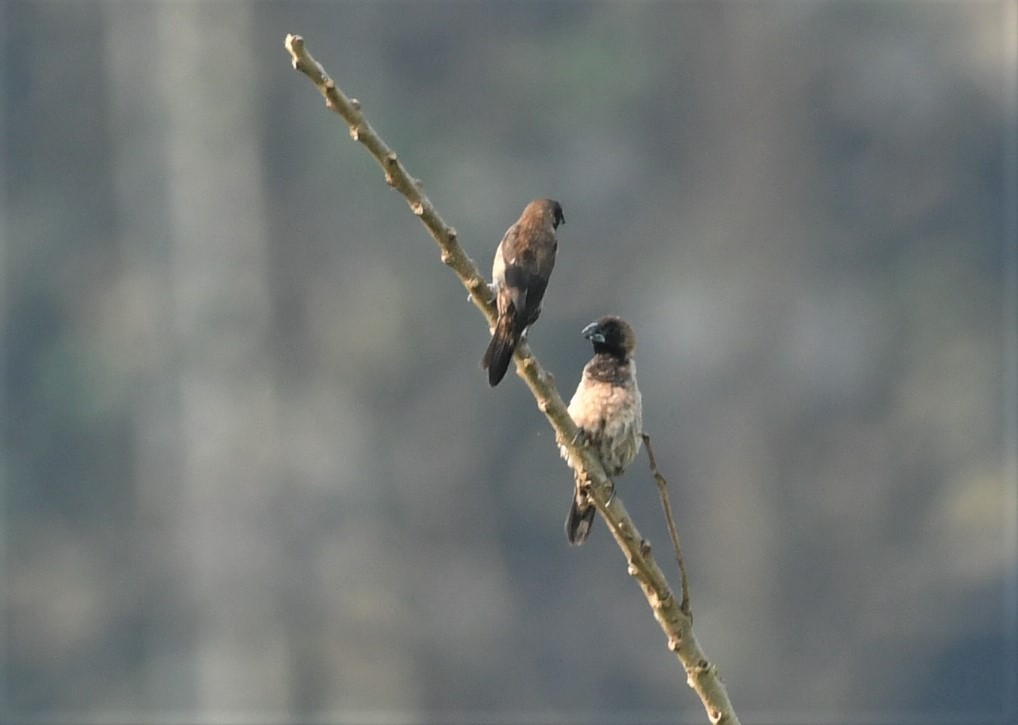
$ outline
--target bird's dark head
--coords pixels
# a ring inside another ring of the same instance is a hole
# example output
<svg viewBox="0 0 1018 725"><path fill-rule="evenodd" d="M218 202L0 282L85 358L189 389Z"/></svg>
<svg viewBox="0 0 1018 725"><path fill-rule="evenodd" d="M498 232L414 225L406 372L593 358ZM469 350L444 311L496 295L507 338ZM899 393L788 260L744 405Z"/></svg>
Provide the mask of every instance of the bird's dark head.
<svg viewBox="0 0 1018 725"><path fill-rule="evenodd" d="M556 230L560 224L564 224L565 220L561 204L557 201L553 200L546 200L550 205L553 222L553 226Z"/></svg>
<svg viewBox="0 0 1018 725"><path fill-rule="evenodd" d="M605 316L583 329L582 335L592 343L595 353L606 353L622 359L629 357L634 351L636 344L635 333L630 325L620 317L614 316Z"/></svg>
<svg viewBox="0 0 1018 725"><path fill-rule="evenodd" d="M551 223L553 229L557 229L559 225L565 223L564 215L561 204L557 201L552 199L537 199L529 203L524 212L524 218L529 217L536 219L544 219L547 223Z"/></svg>

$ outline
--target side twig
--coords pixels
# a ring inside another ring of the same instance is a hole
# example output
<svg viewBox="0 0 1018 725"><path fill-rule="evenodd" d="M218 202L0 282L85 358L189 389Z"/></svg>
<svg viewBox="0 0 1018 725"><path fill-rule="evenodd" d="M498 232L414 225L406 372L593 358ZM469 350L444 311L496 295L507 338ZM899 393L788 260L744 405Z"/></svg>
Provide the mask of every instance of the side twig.
<svg viewBox="0 0 1018 725"><path fill-rule="evenodd" d="M648 456L650 470L657 484L662 504L680 575L682 597L680 605L680 609L692 620L692 615L687 576L680 542L675 524L669 497L667 491L667 482L658 467L651 445L651 440L649 434L643 433L642 437Z"/></svg>
<svg viewBox="0 0 1018 725"><path fill-rule="evenodd" d="M556 434L556 441L566 447L572 468L590 481L589 495L628 560L628 573L637 580L658 622L668 637L668 646L679 658L687 674L687 682L698 694L712 723L730 725L739 722L715 666L706 659L692 630L690 617L680 609L663 573L651 555L651 546L639 533L593 452L577 443L577 430L554 384L553 376L542 367L524 343L515 348L516 371L525 381ZM420 182L411 176L397 157L368 123L361 111L361 104L340 91L319 62L307 53L302 36L286 35L285 46L292 58L292 65L311 80L326 100L327 107L336 112L348 125L351 137L362 144L381 166L387 183L403 195L415 215L419 218L440 248L442 261L453 270L490 326L495 322L496 312L492 295L476 266L460 247L455 230L444 222L422 190Z"/></svg>

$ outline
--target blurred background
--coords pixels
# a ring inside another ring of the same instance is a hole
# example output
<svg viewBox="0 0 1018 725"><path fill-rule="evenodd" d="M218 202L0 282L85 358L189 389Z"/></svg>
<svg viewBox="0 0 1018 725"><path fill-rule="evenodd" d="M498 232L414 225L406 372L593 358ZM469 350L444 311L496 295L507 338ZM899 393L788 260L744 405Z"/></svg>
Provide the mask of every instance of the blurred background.
<svg viewBox="0 0 1018 725"><path fill-rule="evenodd" d="M697 634L745 723L1015 723L1018 712L1015 338L1017 3L972 2L2 2L2 188L2 658L0 718L4 722L385 723L704 723L705 715L602 521L584 548L569 549L562 529L573 482L529 393L513 374L492 391L478 365L489 332L427 233L282 48L286 32L304 34L309 48L397 152L487 275L495 246L530 198L552 196L565 206L558 262L531 345L568 398L591 351L578 332L602 313L622 314L636 326L646 426L670 484L691 582ZM676 582L655 486L642 457L618 482L619 493Z"/></svg>

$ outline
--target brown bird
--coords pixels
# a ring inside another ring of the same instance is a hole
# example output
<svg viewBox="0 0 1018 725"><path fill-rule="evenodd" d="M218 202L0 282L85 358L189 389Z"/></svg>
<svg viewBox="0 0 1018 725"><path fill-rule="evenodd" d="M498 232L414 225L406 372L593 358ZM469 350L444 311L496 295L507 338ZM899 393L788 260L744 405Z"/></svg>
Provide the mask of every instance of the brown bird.
<svg viewBox="0 0 1018 725"><path fill-rule="evenodd" d="M488 382L495 387L504 377L516 347L529 326L535 322L540 314L542 300L554 266L557 248L556 229L565 221L560 203L550 199L537 199L526 206L519 220L508 229L495 252L492 274L498 310L498 318L491 341L482 359L482 367L488 371Z"/></svg>
<svg viewBox="0 0 1018 725"><path fill-rule="evenodd" d="M642 399L637 383L634 357L635 333L629 324L617 316L606 316L587 326L581 333L593 344L594 356L584 367L580 383L568 406L570 416L579 428L584 444L592 447L599 457L607 475L611 478L621 475L638 454L642 441ZM565 527L569 543L579 545L587 540L596 510L582 484L578 482ZM561 456L567 457L564 447Z"/></svg>

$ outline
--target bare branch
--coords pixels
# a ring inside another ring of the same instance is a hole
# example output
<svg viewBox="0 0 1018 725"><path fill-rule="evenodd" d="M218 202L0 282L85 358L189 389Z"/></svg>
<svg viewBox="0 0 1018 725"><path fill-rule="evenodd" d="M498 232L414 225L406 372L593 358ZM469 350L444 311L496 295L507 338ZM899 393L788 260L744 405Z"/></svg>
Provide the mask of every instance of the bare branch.
<svg viewBox="0 0 1018 725"><path fill-rule="evenodd" d="M738 720L716 669L705 657L692 630L690 617L678 605L662 571L651 555L651 546L640 534L608 479L600 462L591 450L577 443L577 430L554 384L553 376L542 367L524 342L515 349L517 372L527 384L556 434L556 441L567 450L570 463L577 475L583 475L590 483L589 495L627 558L629 574L637 580L658 622L668 637L668 646L682 662L687 675L687 682L699 695L712 723L736 724ZM302 36L288 35L284 44L291 55L293 67L308 76L325 98L327 107L336 112L348 125L351 137L361 143L382 167L386 182L404 196L414 214L418 216L440 248L442 261L454 271L491 327L496 318L493 296L476 266L460 247L455 230L444 222L412 176L365 119L358 101L349 98L338 88L319 63L307 52Z"/></svg>
<svg viewBox="0 0 1018 725"><path fill-rule="evenodd" d="M658 467L651 445L651 440L649 434L643 433L642 438L648 455L650 470L657 484L668 528L680 574L682 597L680 608L692 621L692 614L687 576L681 547L667 491L667 482Z"/></svg>

